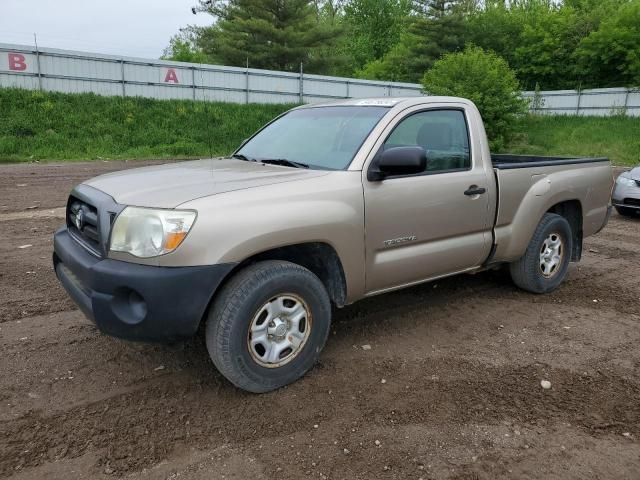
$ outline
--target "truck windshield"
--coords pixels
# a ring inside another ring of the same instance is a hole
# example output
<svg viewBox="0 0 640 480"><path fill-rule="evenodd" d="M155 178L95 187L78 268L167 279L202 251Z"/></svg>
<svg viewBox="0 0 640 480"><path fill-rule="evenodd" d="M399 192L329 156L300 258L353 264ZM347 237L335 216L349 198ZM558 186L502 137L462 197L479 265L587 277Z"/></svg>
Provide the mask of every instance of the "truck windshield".
<svg viewBox="0 0 640 480"><path fill-rule="evenodd" d="M316 107L291 111L273 122L258 133L236 152L236 156L259 161L278 161L278 165L287 165L286 161L308 165L311 169L343 169L347 167L366 138L377 123L388 110L388 107L372 106L334 106L332 107Z"/></svg>

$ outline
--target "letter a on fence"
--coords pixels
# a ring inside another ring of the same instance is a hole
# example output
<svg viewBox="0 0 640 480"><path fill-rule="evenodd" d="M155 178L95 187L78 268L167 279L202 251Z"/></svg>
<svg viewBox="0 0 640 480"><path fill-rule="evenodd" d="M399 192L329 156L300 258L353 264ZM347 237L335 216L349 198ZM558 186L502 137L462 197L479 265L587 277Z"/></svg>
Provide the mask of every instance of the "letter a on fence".
<svg viewBox="0 0 640 480"><path fill-rule="evenodd" d="M166 74L164 78L164 83L169 83L178 84L180 83L176 72L173 68L169 68L166 72Z"/></svg>

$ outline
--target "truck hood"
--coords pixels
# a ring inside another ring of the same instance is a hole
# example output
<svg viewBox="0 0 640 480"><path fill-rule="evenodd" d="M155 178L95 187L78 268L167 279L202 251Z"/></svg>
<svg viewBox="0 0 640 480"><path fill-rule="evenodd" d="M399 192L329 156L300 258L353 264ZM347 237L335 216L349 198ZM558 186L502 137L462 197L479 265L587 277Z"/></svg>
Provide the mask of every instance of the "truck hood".
<svg viewBox="0 0 640 480"><path fill-rule="evenodd" d="M221 193L279 183L294 181L326 175L328 171L302 169L231 159L207 159L173 163L156 166L138 168L105 174L89 180L84 183L111 196L117 203L145 207L174 208L185 202Z"/></svg>

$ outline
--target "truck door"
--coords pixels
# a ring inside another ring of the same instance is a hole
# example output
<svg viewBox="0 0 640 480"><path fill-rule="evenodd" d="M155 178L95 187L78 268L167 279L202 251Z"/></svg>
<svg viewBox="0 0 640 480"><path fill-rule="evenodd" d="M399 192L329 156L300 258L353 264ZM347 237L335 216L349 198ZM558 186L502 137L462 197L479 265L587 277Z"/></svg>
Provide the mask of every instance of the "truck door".
<svg viewBox="0 0 640 480"><path fill-rule="evenodd" d="M495 183L489 181L479 144L471 141L467 114L463 108L446 107L428 108L415 107L399 117L385 131L376 151L402 146L421 146L427 151L427 166L425 171L417 174L390 176L381 181L367 181L368 163L363 170L365 205L366 257L366 285L367 295L470 269L479 265L489 253L492 241L491 233L492 223L489 206L491 189Z"/></svg>

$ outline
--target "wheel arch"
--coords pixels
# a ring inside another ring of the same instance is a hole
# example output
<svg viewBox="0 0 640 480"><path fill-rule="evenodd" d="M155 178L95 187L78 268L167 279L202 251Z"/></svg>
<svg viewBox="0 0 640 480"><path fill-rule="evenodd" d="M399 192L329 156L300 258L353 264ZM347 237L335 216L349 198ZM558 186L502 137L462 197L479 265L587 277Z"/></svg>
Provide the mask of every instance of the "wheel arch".
<svg viewBox="0 0 640 480"><path fill-rule="evenodd" d="M583 226L583 206L581 201L572 195L566 195L566 192L560 192L552 198L546 199L542 196L529 195L521 200L515 215L506 222L498 225L494 228L496 247L494 262L511 262L517 260L524 254L537 226L546 213L553 213L561 216L567 220L572 230L574 245L571 254L571 261L580 261L582 250Z"/></svg>
<svg viewBox="0 0 640 480"><path fill-rule="evenodd" d="M316 275L322 282L333 304L340 308L346 304L347 294L347 285L346 278L342 263L335 249L326 242L305 242L284 246L276 247L251 255L236 265L227 275L218 289L223 287L236 273L250 265L261 261L272 260L288 261L306 268Z"/></svg>
<svg viewBox="0 0 640 480"><path fill-rule="evenodd" d="M580 260L582 255L583 239L583 209L580 201L576 199L567 200L557 203L548 209L546 213L553 213L564 217L568 222L571 228L573 240L573 246L571 254L571 260L575 262Z"/></svg>

